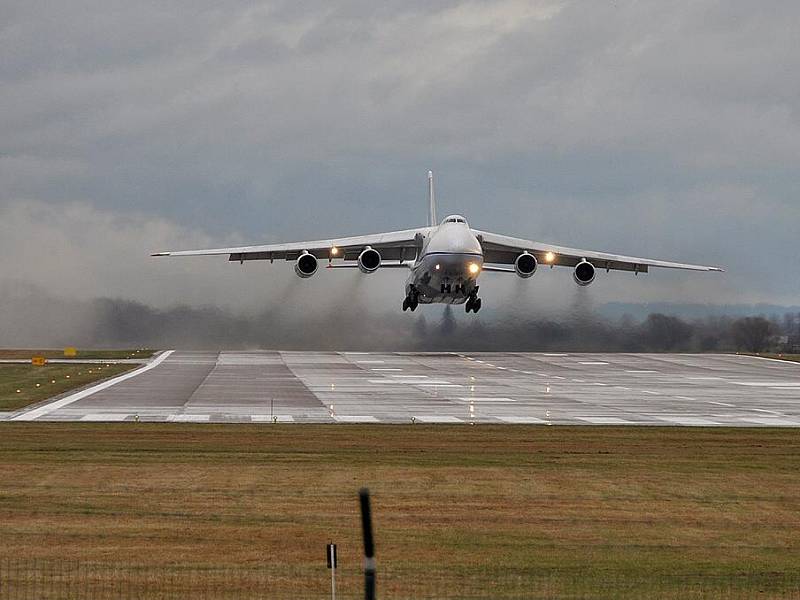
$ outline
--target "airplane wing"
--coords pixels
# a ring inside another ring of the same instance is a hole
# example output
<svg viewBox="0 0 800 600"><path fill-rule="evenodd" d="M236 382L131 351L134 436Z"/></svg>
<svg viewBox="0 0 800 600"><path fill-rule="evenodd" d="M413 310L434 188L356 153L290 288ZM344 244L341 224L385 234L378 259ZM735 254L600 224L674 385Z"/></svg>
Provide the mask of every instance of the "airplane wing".
<svg viewBox="0 0 800 600"><path fill-rule="evenodd" d="M246 260L294 260L305 251L309 252L319 259L334 258L349 260L356 260L363 249L368 246L378 250L383 260L413 260L421 246L422 239L430 233L431 227L341 238L300 242L196 250L157 252L151 256L173 256L228 255L230 261L242 262Z"/></svg>
<svg viewBox="0 0 800 600"><path fill-rule="evenodd" d="M667 268L700 271L724 271L720 267L688 264L612 254L566 247L506 236L477 230L472 230L483 246L485 264L513 264L520 253L526 251L535 256L540 265L553 265L573 267L584 259L590 262L598 269L630 271L638 273L647 273L650 267Z"/></svg>

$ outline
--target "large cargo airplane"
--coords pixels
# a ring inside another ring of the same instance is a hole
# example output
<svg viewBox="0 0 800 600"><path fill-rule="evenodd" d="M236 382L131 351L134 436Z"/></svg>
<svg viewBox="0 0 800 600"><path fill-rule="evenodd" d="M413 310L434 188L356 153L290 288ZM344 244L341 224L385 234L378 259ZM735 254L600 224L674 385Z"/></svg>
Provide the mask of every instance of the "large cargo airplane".
<svg viewBox="0 0 800 600"><path fill-rule="evenodd" d="M651 267L703 271L723 271L718 267L695 265L618 255L559 246L471 229L464 216L450 215L437 224L432 172L428 171L429 222L427 227L359 236L312 241L184 251L158 252L152 256L229 255L229 260L242 263L249 260L293 260L296 274L302 278L309 278L317 272L320 262L327 260L327 268L357 268L364 274L374 273L380 268L401 268L409 271L402 308L414 312L420 303L465 304L466 312L478 312L483 304L479 295L478 277L483 272L499 272L515 274L522 278L532 277L540 265L572 267L576 285L587 286L594 281L598 269L647 273Z"/></svg>

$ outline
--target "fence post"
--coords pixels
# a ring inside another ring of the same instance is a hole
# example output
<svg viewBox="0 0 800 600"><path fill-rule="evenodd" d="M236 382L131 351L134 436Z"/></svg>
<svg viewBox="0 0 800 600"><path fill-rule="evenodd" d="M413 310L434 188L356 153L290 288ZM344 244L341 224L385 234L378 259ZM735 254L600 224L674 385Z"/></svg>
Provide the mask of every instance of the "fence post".
<svg viewBox="0 0 800 600"><path fill-rule="evenodd" d="M365 585L365 600L375 600L375 586L376 564L374 556L374 546L370 507L369 492L368 488L362 488L359 492L362 522L362 526L364 543L364 563Z"/></svg>

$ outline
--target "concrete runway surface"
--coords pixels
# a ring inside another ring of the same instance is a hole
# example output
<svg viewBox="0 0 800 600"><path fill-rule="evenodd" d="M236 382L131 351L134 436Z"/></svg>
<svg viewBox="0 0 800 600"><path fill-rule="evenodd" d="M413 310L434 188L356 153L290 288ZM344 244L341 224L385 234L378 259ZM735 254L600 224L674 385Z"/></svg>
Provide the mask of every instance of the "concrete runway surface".
<svg viewBox="0 0 800 600"><path fill-rule="evenodd" d="M256 422L470 423L737 426L800 426L800 364L733 355L529 353L368 353L346 352L207 352L169 351L129 374L81 391L69 393L36 406L5 417L14 420L93 421Z"/></svg>

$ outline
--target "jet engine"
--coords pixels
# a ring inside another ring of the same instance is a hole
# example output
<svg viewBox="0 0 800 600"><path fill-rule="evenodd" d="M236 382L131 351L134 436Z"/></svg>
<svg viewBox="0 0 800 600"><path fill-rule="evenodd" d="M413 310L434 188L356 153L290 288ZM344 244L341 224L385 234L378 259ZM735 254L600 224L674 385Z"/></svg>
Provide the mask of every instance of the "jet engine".
<svg viewBox="0 0 800 600"><path fill-rule="evenodd" d="M381 264L381 256L379 252L368 246L358 255L358 266L362 273L371 273L377 270Z"/></svg>
<svg viewBox="0 0 800 600"><path fill-rule="evenodd" d="M580 286L586 286L590 284L595 280L596 270L593 264L584 259L576 265L573 274L575 282Z"/></svg>
<svg viewBox="0 0 800 600"><path fill-rule="evenodd" d="M316 257L306 251L304 251L296 260L294 268L297 275L302 278L308 278L315 274L318 268L318 261Z"/></svg>
<svg viewBox="0 0 800 600"><path fill-rule="evenodd" d="M522 278L529 278L534 274L537 268L538 264L536 257L526 251L519 255L514 262L514 268L518 276Z"/></svg>

